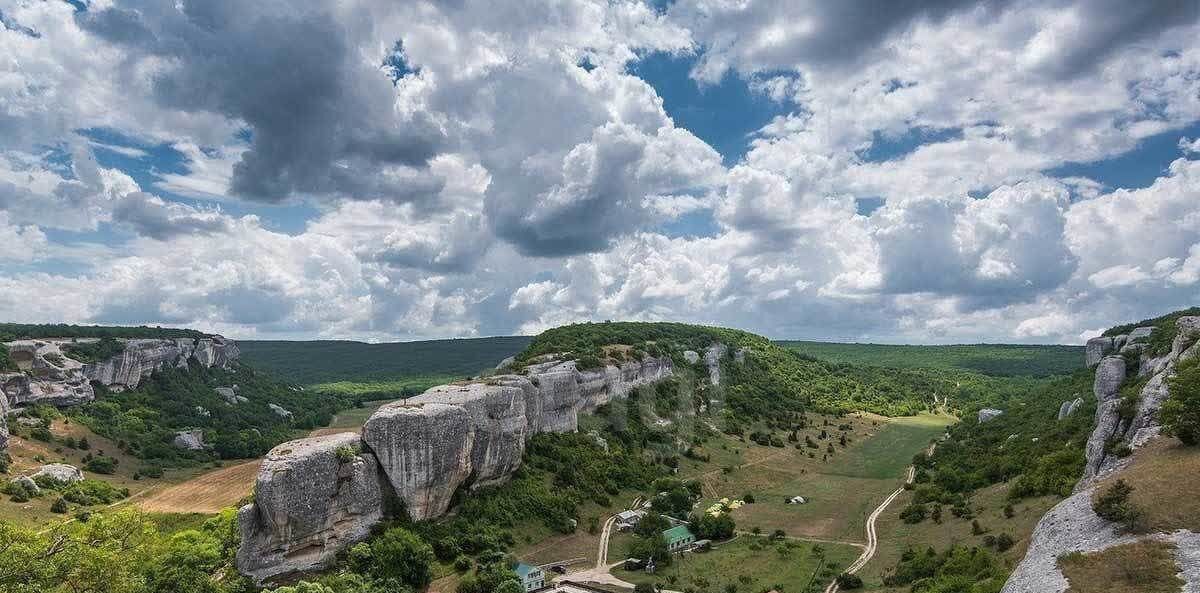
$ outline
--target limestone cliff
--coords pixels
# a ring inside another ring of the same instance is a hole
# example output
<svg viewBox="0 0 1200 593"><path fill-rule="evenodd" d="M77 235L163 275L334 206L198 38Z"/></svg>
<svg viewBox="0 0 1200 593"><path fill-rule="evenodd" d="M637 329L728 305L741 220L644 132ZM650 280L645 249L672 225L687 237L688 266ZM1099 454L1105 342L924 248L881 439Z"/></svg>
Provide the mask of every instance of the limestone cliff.
<svg viewBox="0 0 1200 593"><path fill-rule="evenodd" d="M352 432L296 440L277 446L267 456L260 467L255 492L255 503L241 508L237 516L242 544L236 557L240 572L259 580L278 573L285 566L289 572L319 569L331 562L337 552L366 538L370 530L383 517L384 493L376 460L370 453L359 453L360 443L358 435Z"/></svg>
<svg viewBox="0 0 1200 593"><path fill-rule="evenodd" d="M5 344L18 368L18 372L0 373L0 390L10 406L38 403L59 406L69 406L91 401L95 397L91 382L95 381L114 390L122 390L135 387L155 370L170 367L185 367L190 363L208 367L225 367L237 358L240 353L235 343L220 336L201 338L145 339L123 339L123 351L113 357L93 363L82 363L70 357L66 351L70 344L91 342L96 340L64 338L14 341Z"/></svg>
<svg viewBox="0 0 1200 593"><path fill-rule="evenodd" d="M1058 557L1073 552L1093 552L1136 540L1135 536L1120 534L1113 524L1097 516L1092 510L1091 501L1100 479L1120 470L1130 458L1111 454L1114 444L1125 444L1136 457L1139 449L1160 433L1157 412L1167 396L1167 383L1179 363L1200 354L1200 317L1182 317L1176 323L1177 333L1169 353L1158 355L1150 352L1145 342L1155 329L1149 327L1137 328L1127 335L1092 339L1086 347L1087 365L1096 367L1093 389L1098 402L1095 425L1087 443L1085 472L1074 493L1050 510L1039 522L1032 536L1028 551L1003 588L1002 593L1063 593L1069 585L1058 566ZM1120 390L1126 382L1143 380L1136 409L1122 416ZM1181 550L1192 546L1197 535L1186 530L1150 536L1175 542ZM1198 590L1200 579L1186 566L1182 574L1189 580L1188 591Z"/></svg>
<svg viewBox="0 0 1200 593"><path fill-rule="evenodd" d="M505 481L519 468L528 438L537 433L577 431L578 417L636 388L673 375L671 358L648 358L595 369L579 369L575 361L545 360L527 366L522 374L502 374L484 379L435 387L420 395L383 406L366 421L361 436L364 463L378 470L385 497L396 496L414 520L427 520L446 514L455 492ZM312 487L289 483L290 476L264 467L256 483L257 500L239 511L244 536L239 555L239 570L259 580L313 568L356 540L338 530L356 533L382 520L382 513L356 512L351 520L334 517L347 515L340 503L330 502L332 468L307 470L308 478L323 483ZM272 467L309 467L311 454L295 442L282 444L273 451ZM291 492L287 497L263 498L262 492ZM345 437L359 443L358 435Z"/></svg>

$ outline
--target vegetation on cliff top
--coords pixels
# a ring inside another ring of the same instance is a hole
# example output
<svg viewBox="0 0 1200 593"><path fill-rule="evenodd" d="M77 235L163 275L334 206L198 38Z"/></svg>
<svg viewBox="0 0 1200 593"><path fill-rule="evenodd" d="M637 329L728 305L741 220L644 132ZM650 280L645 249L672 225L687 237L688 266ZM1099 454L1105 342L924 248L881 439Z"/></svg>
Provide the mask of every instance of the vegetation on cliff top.
<svg viewBox="0 0 1200 593"><path fill-rule="evenodd" d="M938 369L971 372L1003 377L1017 377L1021 376L1044 377L1068 374L1083 366L1084 350L1082 346L1042 345L979 344L945 345L896 345L799 341L779 341L782 346L813 357L837 363L846 363L878 367Z"/></svg>
<svg viewBox="0 0 1200 593"><path fill-rule="evenodd" d="M209 337L210 334L190 329L143 326L107 326L93 325L0 323L0 343L20 339L39 339L69 337L86 338L103 338L107 337L118 338L198 338Z"/></svg>
<svg viewBox="0 0 1200 593"><path fill-rule="evenodd" d="M1127 334L1138 327L1155 327L1148 341L1150 354L1161 354L1169 351L1173 341L1178 332L1176 325L1178 318L1186 316L1200 316L1200 307L1191 307L1166 314L1158 317L1142 320L1138 322L1119 325L1106 330L1102 336L1114 336Z"/></svg>

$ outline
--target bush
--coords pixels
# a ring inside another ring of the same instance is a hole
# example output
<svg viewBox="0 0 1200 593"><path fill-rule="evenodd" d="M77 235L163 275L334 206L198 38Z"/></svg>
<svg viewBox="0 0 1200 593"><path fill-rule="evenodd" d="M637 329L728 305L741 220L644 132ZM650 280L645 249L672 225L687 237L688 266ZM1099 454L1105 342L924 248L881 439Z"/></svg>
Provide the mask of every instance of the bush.
<svg viewBox="0 0 1200 593"><path fill-rule="evenodd" d="M1186 445L1193 446L1200 444L1200 363L1195 358L1179 365L1175 375L1168 382L1169 396L1160 409L1159 416L1163 425L1164 433L1177 438Z"/></svg>
<svg viewBox="0 0 1200 593"><path fill-rule="evenodd" d="M1120 525L1127 530L1134 530L1141 516L1141 512L1129 502L1129 497L1134 488L1121 479L1117 479L1115 483L1099 496L1093 503L1093 510L1100 517Z"/></svg>
<svg viewBox="0 0 1200 593"><path fill-rule="evenodd" d="M129 489L119 489L104 481L90 479L86 479L67 486L63 492L63 497L66 501L84 506L88 506L100 504L110 504L129 496Z"/></svg>
<svg viewBox="0 0 1200 593"><path fill-rule="evenodd" d="M67 501L61 497L54 502L50 508L51 512L59 514L63 514L67 513L69 509Z"/></svg>
<svg viewBox="0 0 1200 593"><path fill-rule="evenodd" d="M837 582L840 589L850 590L860 588L864 585L862 579L856 575L848 573L843 573L837 576Z"/></svg>
<svg viewBox="0 0 1200 593"><path fill-rule="evenodd" d="M117 466L118 462L115 458L108 456L100 456L92 459L85 464L84 469L91 472L99 474L110 475L114 474Z"/></svg>
<svg viewBox="0 0 1200 593"><path fill-rule="evenodd" d="M351 550L359 569L380 581L395 580L417 590L423 590L432 580L432 566L434 555L432 548L418 536L407 529L397 527L388 530L372 541L365 549L360 545Z"/></svg>
<svg viewBox="0 0 1200 593"><path fill-rule="evenodd" d="M919 523L925 519L926 515L926 509L924 505L913 503L904 508L899 515L905 523L912 524Z"/></svg>

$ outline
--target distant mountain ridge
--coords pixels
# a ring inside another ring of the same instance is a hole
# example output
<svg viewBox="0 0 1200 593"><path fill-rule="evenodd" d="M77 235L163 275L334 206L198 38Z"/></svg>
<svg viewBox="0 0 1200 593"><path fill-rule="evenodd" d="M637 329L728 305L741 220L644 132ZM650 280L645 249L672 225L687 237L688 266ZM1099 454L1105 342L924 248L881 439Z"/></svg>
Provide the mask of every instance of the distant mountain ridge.
<svg viewBox="0 0 1200 593"><path fill-rule="evenodd" d="M484 370L493 368L502 360L524 350L534 338L527 336L502 336L406 342L372 343L334 340L294 341L239 341L243 361L257 368L285 377L290 381L306 385L344 381L385 381L416 376L436 375L462 377L476 375Z"/></svg>

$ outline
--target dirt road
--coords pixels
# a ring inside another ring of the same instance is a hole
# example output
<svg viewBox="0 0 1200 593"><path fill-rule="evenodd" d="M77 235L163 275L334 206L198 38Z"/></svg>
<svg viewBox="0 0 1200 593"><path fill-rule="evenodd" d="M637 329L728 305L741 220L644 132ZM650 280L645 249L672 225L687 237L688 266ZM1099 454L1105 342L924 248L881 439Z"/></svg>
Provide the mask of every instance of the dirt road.
<svg viewBox="0 0 1200 593"><path fill-rule="evenodd" d="M876 531L876 521L892 502L903 493L904 487L895 490L887 497L869 515L866 523L867 543L863 552L844 572L854 574L863 568L874 556L878 546L878 541ZM915 478L915 466L910 466L907 470L905 484L912 484ZM825 588L825 593L838 593L839 589L838 583L835 579ZM926 451L926 455L932 455L936 445L932 443Z"/></svg>

